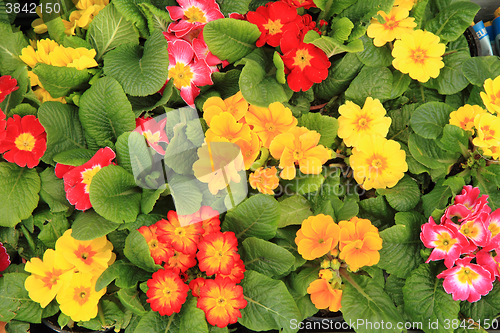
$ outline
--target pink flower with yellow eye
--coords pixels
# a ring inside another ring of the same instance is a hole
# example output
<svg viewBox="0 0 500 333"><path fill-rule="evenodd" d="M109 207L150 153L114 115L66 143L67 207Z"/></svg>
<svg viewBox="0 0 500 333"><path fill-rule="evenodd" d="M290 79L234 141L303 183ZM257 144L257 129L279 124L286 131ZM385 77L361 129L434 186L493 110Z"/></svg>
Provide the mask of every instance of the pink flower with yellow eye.
<svg viewBox="0 0 500 333"><path fill-rule="evenodd" d="M483 195L479 198L480 191L478 187L473 187L468 185L463 187L461 194L457 195L454 200L454 205L448 207L445 212L445 218L450 219L453 217L458 217L458 220L461 222L465 220L474 220L481 215L488 215L492 209L487 205L488 195Z"/></svg>
<svg viewBox="0 0 500 333"><path fill-rule="evenodd" d="M467 220L462 223L459 228L459 232L465 236L477 246L484 246L489 242L491 234L486 226L485 222L486 216L482 216L473 220Z"/></svg>
<svg viewBox="0 0 500 333"><path fill-rule="evenodd" d="M483 249L477 252L476 255L476 260L477 264L488 270L491 274L492 277L499 277L500 275L500 258L494 251L490 251L486 250L483 247Z"/></svg>
<svg viewBox="0 0 500 333"><path fill-rule="evenodd" d="M166 118L158 123L155 119L151 118L136 118L136 128L134 131L144 135L147 141L149 146L159 153L163 155L165 154L165 149L158 143L169 143L169 140L165 131L166 123Z"/></svg>
<svg viewBox="0 0 500 333"><path fill-rule="evenodd" d="M179 20L178 22L171 23L168 28L168 32L175 32L176 37L180 38L187 34L192 30L202 27L208 22L219 19L224 18L224 16L221 12L218 4L213 0L177 0L179 6L167 6L166 8L172 20L176 21Z"/></svg>

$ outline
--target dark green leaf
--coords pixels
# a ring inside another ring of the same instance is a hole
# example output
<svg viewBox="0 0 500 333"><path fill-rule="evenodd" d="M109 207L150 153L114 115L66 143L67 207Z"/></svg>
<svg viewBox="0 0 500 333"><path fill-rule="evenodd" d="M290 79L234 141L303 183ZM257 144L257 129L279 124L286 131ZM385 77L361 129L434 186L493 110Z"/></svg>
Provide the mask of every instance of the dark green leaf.
<svg viewBox="0 0 500 333"><path fill-rule="evenodd" d="M388 100L391 96L393 77L391 71L385 67L363 67L358 75L351 83L345 93L347 101L348 99L359 105L363 105L367 97L371 97L375 99L379 99L382 102Z"/></svg>
<svg viewBox="0 0 500 333"><path fill-rule="evenodd" d="M379 189L378 193L385 195L388 202L391 206L398 211L403 212L410 211L416 206L420 199L420 192L419 187L415 180L406 174L395 186L389 189Z"/></svg>

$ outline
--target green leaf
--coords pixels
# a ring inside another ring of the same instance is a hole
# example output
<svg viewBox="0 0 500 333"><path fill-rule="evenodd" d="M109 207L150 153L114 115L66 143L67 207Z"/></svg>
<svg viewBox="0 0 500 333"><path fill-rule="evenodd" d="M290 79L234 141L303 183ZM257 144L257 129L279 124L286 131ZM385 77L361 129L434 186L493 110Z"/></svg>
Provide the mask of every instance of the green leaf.
<svg viewBox="0 0 500 333"><path fill-rule="evenodd" d="M494 283L493 289L486 295L481 297L479 301L473 303L467 302L461 302L461 312L468 318L473 318L475 322L479 322L480 319L482 323L486 319L494 320L497 316L500 311L500 283Z"/></svg>
<svg viewBox="0 0 500 333"><path fill-rule="evenodd" d="M124 44L107 53L104 59L104 74L112 77L120 83L127 94L134 96L145 96L153 94L162 88L168 78L168 65L169 63L166 38L159 32L154 32L146 41L143 48L136 44Z"/></svg>
<svg viewBox="0 0 500 333"><path fill-rule="evenodd" d="M331 205L333 209L334 215L333 217L336 223L343 220L349 220L353 217L357 215L359 211L358 205L355 200L347 199L347 198L342 201L338 197L332 196L330 202L331 200Z"/></svg>
<svg viewBox="0 0 500 333"><path fill-rule="evenodd" d="M244 326L254 331L265 331L273 329L283 329L283 332L293 332L290 326L291 319L300 320L300 313L295 302L282 281L272 279L260 273L250 270L245 271L245 277L241 283L243 290L244 297L248 302L246 307L240 310L242 317L237 321Z"/></svg>
<svg viewBox="0 0 500 333"><path fill-rule="evenodd" d="M151 35L154 31L167 32L169 23L172 22L169 15L167 11L159 9L152 4L148 3L140 3L139 6L145 14L147 20L148 28Z"/></svg>
<svg viewBox="0 0 500 333"><path fill-rule="evenodd" d="M395 212L393 210L387 203L383 196L377 196L379 197L365 199L359 202L360 210L359 217L368 219L381 231L381 227L393 224L394 220L394 216Z"/></svg>
<svg viewBox="0 0 500 333"><path fill-rule="evenodd" d="M63 212L57 213L52 213L47 210L40 213L34 214L34 223L41 231L38 237L46 246L50 248L54 248L56 242L64 233L70 226L68 221Z"/></svg>
<svg viewBox="0 0 500 333"><path fill-rule="evenodd" d="M117 304L112 300L104 299L99 302L100 310L101 314L88 321L82 322L81 320L77 325L95 331L100 330L104 327L114 327L120 329L125 319L124 313Z"/></svg>
<svg viewBox="0 0 500 333"><path fill-rule="evenodd" d="M310 30L304 37L304 43L311 43L322 50L326 54L328 58L332 57L334 55L345 52L354 53L363 51L363 43L360 39L356 39L346 44L341 40L347 32L345 29L349 29L351 27L344 26L344 31L340 33L341 37L337 36L333 38L328 36L322 35L320 36L316 31ZM349 23L352 24L352 23L349 19Z"/></svg>
<svg viewBox="0 0 500 333"><path fill-rule="evenodd" d="M143 315L147 313L142 304L139 298L140 294L137 288L132 288L126 289L122 288L117 291L117 296L123 306L134 313L139 315Z"/></svg>
<svg viewBox="0 0 500 333"><path fill-rule="evenodd" d="M424 85L430 88L437 89L440 94L450 95L461 91L468 86L469 82L462 72L462 66L467 60L471 58L468 50L465 52L458 52L444 56L443 61L445 66L441 69L438 78L432 78Z"/></svg>
<svg viewBox="0 0 500 333"><path fill-rule="evenodd" d="M43 126L47 134L47 149L42 159L45 163L54 164L53 156L65 151L78 148L82 149L86 148L86 145L81 123L78 118L78 109L74 106L62 104L58 102L46 102L39 108L38 115L39 121Z"/></svg>
<svg viewBox="0 0 500 333"><path fill-rule="evenodd" d="M281 84L286 84L285 74L284 69L285 68L284 63L280 55L276 50L273 55L273 61L274 65L276 68L276 80Z"/></svg>
<svg viewBox="0 0 500 333"><path fill-rule="evenodd" d="M244 57L255 49L255 43L261 34L257 26L251 23L246 21L227 18L228 19L219 19L209 22L204 26L203 31L204 39L210 51L221 60L226 60L231 63L232 63Z"/></svg>
<svg viewBox="0 0 500 333"><path fill-rule="evenodd" d="M452 192L450 186L444 186L444 180L440 180L436 182L436 183L432 191L422 196L422 204L424 211L424 215L427 217L431 215L435 209L444 209L448 204L448 200L452 197Z"/></svg>
<svg viewBox="0 0 500 333"><path fill-rule="evenodd" d="M325 179L325 177L321 174L316 175L312 174L302 174L298 169L296 176L293 180L281 180L281 183L286 191L290 190L298 194L303 195L309 193L314 192L320 189Z"/></svg>
<svg viewBox="0 0 500 333"><path fill-rule="evenodd" d="M440 148L439 147L434 140L429 139L425 139L415 134L411 134L409 138L408 146L412 155L417 161L430 168L435 169L446 168L450 168L457 160L459 154L457 153L445 151Z"/></svg>
<svg viewBox="0 0 500 333"><path fill-rule="evenodd" d="M255 271L270 277L279 277L288 271L295 262L295 257L290 252L275 244L255 237L248 237L242 243L243 248L242 257L246 269Z"/></svg>
<svg viewBox="0 0 500 333"><path fill-rule="evenodd" d="M25 289L24 284L26 279L29 275L25 273L6 273L0 281L0 321L4 321L7 322L13 319L35 323L40 323L43 309L41 308L39 304L31 300L28 295L28 291Z"/></svg>
<svg viewBox="0 0 500 333"><path fill-rule="evenodd" d="M441 38L441 43L446 43L455 40L461 36L470 24L481 7L474 3L466 1L460 1L451 4L438 13L434 18L425 24L425 30L433 33Z"/></svg>
<svg viewBox="0 0 500 333"><path fill-rule="evenodd" d="M452 299L452 295L445 292L442 286L442 280L436 278L435 273L428 264L422 264L407 278L405 286L403 287L404 303L405 312L409 315L410 319L414 321L426 323L430 321L434 322L438 319L438 329L427 328L425 332L453 332L453 328L445 329L445 320L452 320L457 318L460 309L459 302Z"/></svg>
<svg viewBox="0 0 500 333"><path fill-rule="evenodd" d="M13 163L0 162L0 193L0 226L5 227L13 227L23 219L27 219L38 205L41 182L38 174L35 169L22 168Z"/></svg>
<svg viewBox="0 0 500 333"><path fill-rule="evenodd" d="M79 70L73 67L60 67L49 65L42 63L38 63L32 71L38 76L40 82L53 98L59 98L68 95L71 91L76 89L81 85L89 81L91 77L91 75L87 69Z"/></svg>
<svg viewBox="0 0 500 333"><path fill-rule="evenodd" d="M91 159L95 155L95 151L90 150L81 148L73 149L63 151L63 152L59 153L53 157L54 162L72 166L79 166L85 163Z"/></svg>
<svg viewBox="0 0 500 333"><path fill-rule="evenodd" d="M299 118L298 126L303 126L309 129L317 132L321 135L320 140L318 144L323 145L328 148L332 146L337 136L338 127L338 123L337 119L327 116L322 115L318 113L308 113Z"/></svg>
<svg viewBox="0 0 500 333"><path fill-rule="evenodd" d="M114 148L114 142L122 133L135 130L135 117L130 104L122 88L118 82L110 77L103 77L93 84L80 98L80 108L79 115L82 126L91 137L95 139L97 144L102 147L109 147Z"/></svg>
<svg viewBox="0 0 500 333"><path fill-rule="evenodd" d="M107 220L93 211L88 211L86 212L79 212L76 216L74 221L72 225L72 235L76 240L86 241L95 239L104 236L113 231L117 229L121 224Z"/></svg>
<svg viewBox="0 0 500 333"><path fill-rule="evenodd" d="M477 184L482 194L489 195L488 205L494 210L500 208L500 194L499 189L500 181L499 183L500 175L500 165L491 165L481 169L476 176Z"/></svg>
<svg viewBox="0 0 500 333"><path fill-rule="evenodd" d="M201 309L197 307L197 302L198 298L190 296L182 306L182 309L180 315L180 326L179 330L182 332L197 333L208 333L208 326L207 322L205 318L205 312Z"/></svg>
<svg viewBox="0 0 500 333"><path fill-rule="evenodd" d="M413 112L410 122L413 130L420 136L426 139L437 139L441 134L445 125L449 123L449 115L454 109L446 104L439 102L429 102L422 105Z"/></svg>
<svg viewBox="0 0 500 333"><path fill-rule="evenodd" d="M301 224L307 218L312 215L311 208L311 203L303 197L299 195L294 195L287 198L280 202L279 203L281 213L280 215L280 219L278 223L278 228L282 228L291 225Z"/></svg>
<svg viewBox="0 0 500 333"><path fill-rule="evenodd" d="M161 188L156 190L147 189L143 189L143 191L141 201L141 211L143 214L147 214L151 212L153 210L154 206L162 193L163 193L165 189Z"/></svg>
<svg viewBox="0 0 500 333"><path fill-rule="evenodd" d="M169 185L171 193L173 197L176 208L177 213L181 215L188 215L193 214L199 210L202 206L203 196L199 189L196 185L195 179L177 174L169 178Z"/></svg>
<svg viewBox="0 0 500 333"><path fill-rule="evenodd" d="M406 91L410 84L412 80L407 74L404 74L398 71L394 71L393 74L393 82L391 94L389 99L394 99L404 94L405 90ZM393 117L393 121L395 120Z"/></svg>
<svg viewBox="0 0 500 333"><path fill-rule="evenodd" d="M468 132L457 126L449 124L445 124L443 131L443 135L438 144L444 149L448 151L454 152L463 153L468 151L469 140L469 136Z"/></svg>
<svg viewBox="0 0 500 333"><path fill-rule="evenodd" d="M134 176L121 167L114 165L110 165L103 168L95 174L89 187L89 194L90 200L94 209L98 214L112 222L120 223L127 222L134 222L140 211L140 206L141 194L136 185Z"/></svg>
<svg viewBox="0 0 500 333"><path fill-rule="evenodd" d="M227 16L232 13L246 14L249 10L249 5L251 1L252 0L238 0L234 1L226 1L222 2L220 6L221 8L222 13L223 13Z"/></svg>
<svg viewBox="0 0 500 333"><path fill-rule="evenodd" d="M193 175L193 163L199 159L197 153L198 147L191 142L186 135L187 121L184 123L178 123L173 129L174 134L167 147L164 160L166 165L179 174L188 175ZM167 125L171 121L171 118L168 118Z"/></svg>
<svg viewBox="0 0 500 333"><path fill-rule="evenodd" d="M160 265L156 265L150 253L149 247L147 243L145 237L136 230L132 230L126 239L125 244L124 253L127 258L130 262L134 264L138 267L146 271L151 272L155 272L162 267Z"/></svg>
<svg viewBox="0 0 500 333"><path fill-rule="evenodd" d="M426 220L423 216L416 212L412 211L410 212L400 212L395 215L395 219L396 225L380 232L380 235L383 240L383 246L380 252L380 260L377 266L386 270L389 274L393 274L400 278L407 278L411 273L415 269L424 261L418 253L424 246L420 239L421 225Z"/></svg>
<svg viewBox="0 0 500 333"><path fill-rule="evenodd" d="M242 240L253 236L261 239L268 240L275 236L278 222L280 218L280 207L278 203L273 197L262 194L258 194L247 199L234 208L228 211L222 224L221 231L233 231L238 239Z"/></svg>
<svg viewBox="0 0 500 333"><path fill-rule="evenodd" d="M333 64L330 66L328 76L325 80L320 83L313 85L314 93L316 97L326 100L328 100L344 91L348 87L352 80L358 73L363 66L363 65L355 54L348 53L338 62Z"/></svg>
<svg viewBox="0 0 500 333"><path fill-rule="evenodd" d="M225 99L236 94L240 89L238 84L240 75L241 75L241 71L236 69L232 69L224 73L218 72L212 73L212 80L214 84L215 89L220 93L222 99Z"/></svg>
<svg viewBox="0 0 500 333"><path fill-rule="evenodd" d="M16 114L22 117L28 115L32 115L37 116L37 109L31 105L26 103L22 103L20 104L19 104L15 107L11 109L7 115L7 118L11 117Z"/></svg>
<svg viewBox="0 0 500 333"><path fill-rule="evenodd" d="M41 182L40 197L43 201L49 205L51 212L66 212L71 206L71 205L66 198L66 194L64 188L64 183L63 179L60 179L55 176L54 168L49 167L39 174Z"/></svg>
<svg viewBox="0 0 500 333"><path fill-rule="evenodd" d="M290 98L284 89L289 88L280 84L276 79L276 75L270 75L271 68L274 67L272 60L268 56L262 48L258 48L239 62L245 64L242 70L239 80L239 86L243 96L248 103L260 107L267 107L274 102L286 102Z"/></svg>
<svg viewBox="0 0 500 333"><path fill-rule="evenodd" d="M358 319L364 319L364 321L375 323L376 322L380 323L383 321L387 324L392 322L392 329L388 329L388 324L382 328L376 329L376 326L372 327L364 325L355 327L356 332L364 333L365 332L374 333L401 332L396 327L397 323L403 321L393 302L378 281L372 278L365 276L358 276L350 275L350 278L359 286L356 288L349 282L345 282L345 289L343 290L341 303L343 316L345 321L351 321L355 323Z"/></svg>
<svg viewBox="0 0 500 333"><path fill-rule="evenodd" d="M375 99L379 99L382 103L391 97L393 77L391 71L385 67L367 67L365 66L351 83L345 93L346 99L350 100L359 105L363 105L367 97L371 97Z"/></svg>
<svg viewBox="0 0 500 333"><path fill-rule="evenodd" d="M377 47L373 45L373 40L365 35L360 38L363 42L364 50L355 54L358 58L364 65L372 67L387 67L391 65L393 58L391 54L391 50L385 45L381 47Z"/></svg>
<svg viewBox="0 0 500 333"><path fill-rule="evenodd" d="M318 279L320 267L308 267L303 269L299 272L292 272L287 278L288 283L289 283L293 290L293 291L302 296L307 295L307 288L309 287L310 283L317 279Z"/></svg>
<svg viewBox="0 0 500 333"><path fill-rule="evenodd" d="M383 11L389 13L395 1L389 0L365 0L363 1L358 1L344 10L340 16L349 17L352 21L356 23L359 21L366 23L369 23L372 17L375 16L378 11Z"/></svg>
<svg viewBox="0 0 500 333"><path fill-rule="evenodd" d="M157 311L151 311L146 314L142 316L133 333L156 333L160 332L171 333L183 333L179 331L179 321L181 317L178 314L174 313L170 316L161 316Z"/></svg>
<svg viewBox="0 0 500 333"><path fill-rule="evenodd" d="M463 73L470 83L482 87L485 80L489 78L493 80L497 77L500 72L500 59L496 56L483 56L481 57L473 57L467 60L463 63L462 68Z"/></svg>
<svg viewBox="0 0 500 333"><path fill-rule="evenodd" d="M151 276L151 274L143 270L131 263L126 260L118 260L111 265L101 274L97 280L95 289L98 291L107 286L116 279L115 284L117 287L126 289L130 288L134 288L138 282L147 281Z"/></svg>
<svg viewBox="0 0 500 333"><path fill-rule="evenodd" d="M407 143L411 130L409 124L411 116L414 111L418 106L418 104L405 104L399 109L388 110L388 115L392 120L387 137L400 142ZM407 160L408 163L408 157Z"/></svg>
<svg viewBox="0 0 500 333"><path fill-rule="evenodd" d="M406 174L393 188L387 189L381 189L377 190L378 193L384 195L391 206L398 211L403 212L410 211L415 208L420 199L420 192L419 187L415 180Z"/></svg>
<svg viewBox="0 0 500 333"><path fill-rule="evenodd" d="M134 25L140 33L141 37L145 38L149 38L149 33L146 19L139 8L137 3L135 1L123 0L114 0L113 4L123 17Z"/></svg>
<svg viewBox="0 0 500 333"><path fill-rule="evenodd" d="M12 75L17 69L26 65L23 61L19 59L19 54L20 56L24 47L28 46L28 43L24 35L21 31L13 32L13 28L11 25L4 22L0 22L0 34L2 37L0 44L0 72L4 75Z"/></svg>
<svg viewBox="0 0 500 333"><path fill-rule="evenodd" d="M19 68L11 74L12 78L16 79L19 89L7 95L3 101L0 105L0 109L7 115L11 115L13 110L22 102L25 97L29 85L28 72L25 65L21 67L17 67Z"/></svg>
<svg viewBox="0 0 500 333"><path fill-rule="evenodd" d="M138 39L139 35L133 24L126 20L118 11L113 4L105 6L91 22L87 31L86 39L97 52L96 60L100 61L103 55L107 52L122 44L131 43L138 44Z"/></svg>
<svg viewBox="0 0 500 333"><path fill-rule="evenodd" d="M30 324L25 322L14 320L10 320L5 327L5 332L8 333L23 333L30 332Z"/></svg>

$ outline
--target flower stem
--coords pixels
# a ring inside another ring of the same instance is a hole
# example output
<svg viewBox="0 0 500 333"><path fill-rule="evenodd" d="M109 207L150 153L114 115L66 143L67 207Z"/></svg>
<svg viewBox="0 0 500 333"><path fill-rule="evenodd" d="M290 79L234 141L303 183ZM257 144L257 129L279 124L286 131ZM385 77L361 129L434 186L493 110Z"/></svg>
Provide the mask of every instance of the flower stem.
<svg viewBox="0 0 500 333"><path fill-rule="evenodd" d="M35 253L36 249L36 247L33 239L31 235L24 225L21 224L21 230L27 241L30 248L33 253Z"/></svg>
<svg viewBox="0 0 500 333"><path fill-rule="evenodd" d="M346 270L346 269L341 268L339 271L340 275L356 289L360 294L369 299L370 299L370 296L366 294L362 288L355 282Z"/></svg>

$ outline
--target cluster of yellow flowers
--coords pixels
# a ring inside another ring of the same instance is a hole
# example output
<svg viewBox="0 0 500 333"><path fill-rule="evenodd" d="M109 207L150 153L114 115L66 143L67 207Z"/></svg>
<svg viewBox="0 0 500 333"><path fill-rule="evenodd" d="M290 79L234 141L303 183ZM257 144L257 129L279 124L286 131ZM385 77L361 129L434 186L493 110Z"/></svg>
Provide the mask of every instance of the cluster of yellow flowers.
<svg viewBox="0 0 500 333"><path fill-rule="evenodd" d="M494 159L500 159L500 118L497 116L500 111L500 75L493 80L487 79L484 83L485 92L481 92L480 95L489 113L481 107L477 105L465 105L450 114L450 118L449 123L459 127L474 134L475 128L475 136L472 142L475 146L480 147L486 156L490 156Z"/></svg>
<svg viewBox="0 0 500 333"><path fill-rule="evenodd" d="M331 157L329 150L322 145L318 145L321 135L304 127L297 127L298 120L292 115L291 110L279 102L272 103L266 108L249 105L240 92L238 93L224 100L219 97L210 97L203 106L204 115L203 116L209 127L205 134L207 143L220 142L230 142L239 146L243 155L244 167L248 170L252 165L261 151L270 152L275 159L280 160L279 166L282 170L280 176L284 179L292 179L296 176L296 164L304 174L320 174L322 165ZM253 188L257 188L261 193L272 194L272 190L278 186L278 180L275 167L266 169L262 168L256 170L254 174L250 176L250 183Z"/></svg>
<svg viewBox="0 0 500 333"><path fill-rule="evenodd" d="M347 268L352 271L356 271L365 266L371 266L377 264L380 259L379 251L382 247L382 240L376 227L372 225L370 220L354 217L348 221L341 221L336 225L331 216L320 214L315 216L311 216L302 222L302 227L297 232L295 241L298 247L298 251L304 259L313 260L326 255L326 259L321 263L321 269L319 273L319 278L310 284L307 291L311 296L311 300L319 310L328 308L331 311L337 311L341 308L342 284L340 269Z"/></svg>
<svg viewBox="0 0 500 333"><path fill-rule="evenodd" d="M406 161L406 154L401 148L400 144L393 140L389 140L385 139L391 124L391 118L385 117L386 111L379 100L367 96L363 108L350 101L339 107L339 112L341 115L338 119L339 125L338 136L343 139L346 145L354 147L352 156L350 156L349 161L354 173L354 179L366 189L394 187L408 169Z"/></svg>
<svg viewBox="0 0 500 333"><path fill-rule="evenodd" d="M419 30L413 30L417 25L412 17L407 17L414 4L413 0L401 0L396 2L389 15L382 11L377 12L386 22L381 24L376 17L372 19L371 24L367 30L367 34L370 38L374 38L373 42L375 46L382 47L388 42L396 40L392 53L394 59L392 63L394 67L402 73L409 74L411 78L423 82L427 82L431 77L434 78L438 77L440 70L445 65L442 61L442 57L445 51L445 44L441 43L439 37L430 32Z"/></svg>
<svg viewBox="0 0 500 333"><path fill-rule="evenodd" d="M84 29L88 29L89 24L91 23L93 19L105 6L109 4L109 0L79 0L75 7L78 9L70 13L69 20L70 21L62 20L66 29L65 32L68 35L75 35L75 28L78 27Z"/></svg>
<svg viewBox="0 0 500 333"><path fill-rule="evenodd" d="M90 241L78 241L71 236L72 230L68 229L56 242L55 249L47 249L44 254L43 261L38 258L32 258L25 266L25 270L32 274L25 280L25 287L33 301L38 302L44 309L55 297L59 305L61 312L68 316L74 321L87 321L97 316L99 299L106 293L106 288L96 291L96 282L98 278L107 267L115 261L116 256L112 251L114 246L104 236Z"/></svg>
<svg viewBox="0 0 500 333"><path fill-rule="evenodd" d="M63 47L56 42L50 39L44 39L36 41L36 49L32 44L24 48L19 58L31 68L34 68L38 63L42 63L58 67L73 67L79 70L94 67L98 65L94 58L97 52L93 49L89 50L85 48L79 48ZM28 73L32 87L37 86L39 87L33 91L42 102L49 101L58 101L66 104L64 97L54 98L45 90L38 79L38 76L29 70Z"/></svg>

